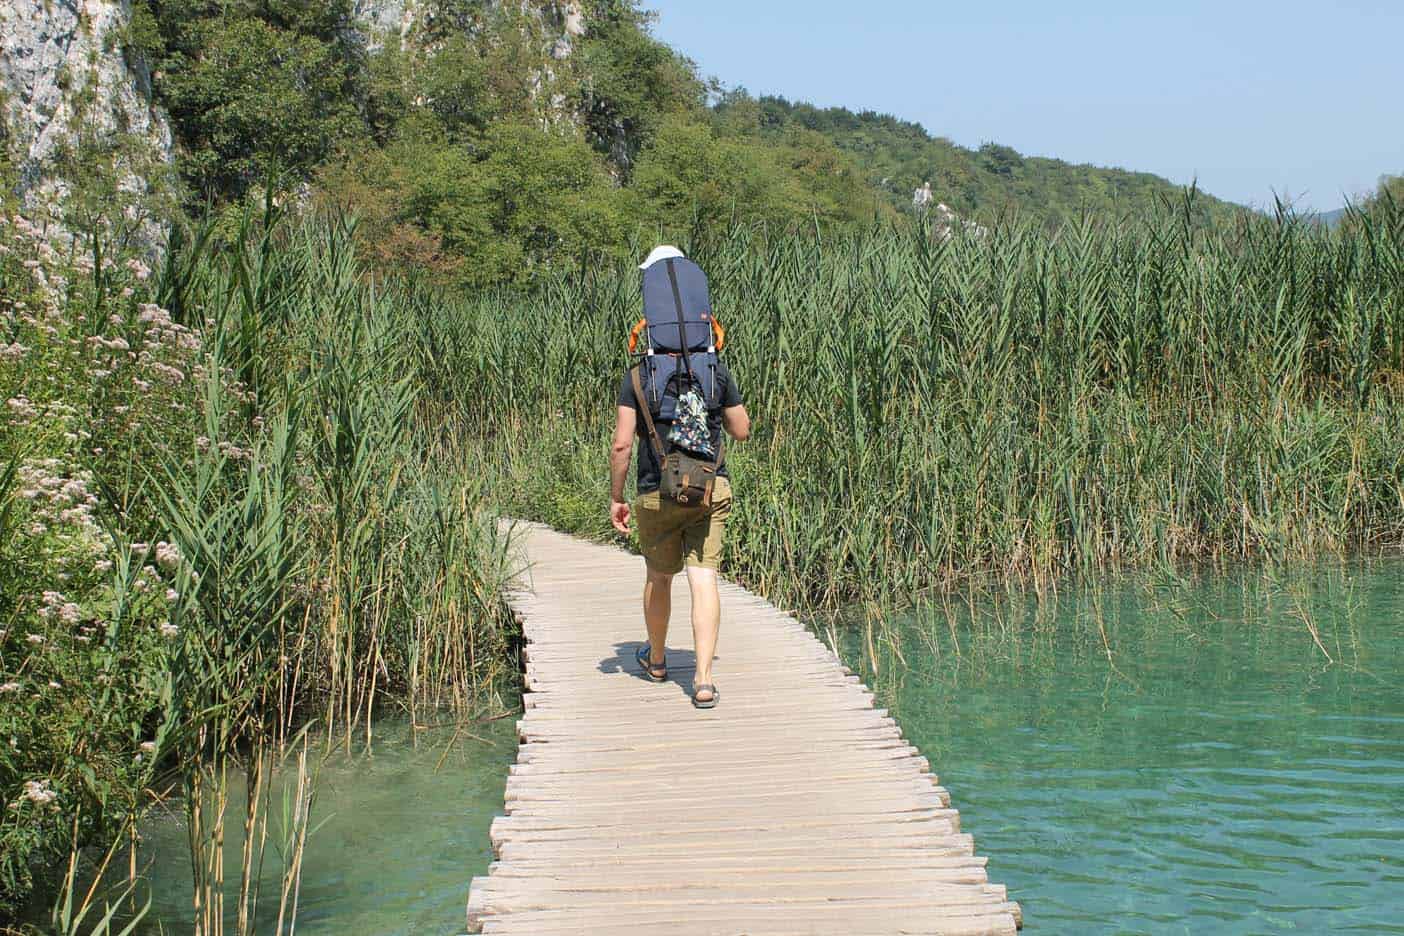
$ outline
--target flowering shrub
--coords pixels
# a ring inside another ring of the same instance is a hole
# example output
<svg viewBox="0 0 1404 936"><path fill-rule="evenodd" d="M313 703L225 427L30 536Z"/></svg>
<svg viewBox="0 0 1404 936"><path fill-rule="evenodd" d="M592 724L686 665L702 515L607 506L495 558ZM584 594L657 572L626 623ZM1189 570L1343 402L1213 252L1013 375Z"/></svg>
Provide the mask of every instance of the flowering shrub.
<svg viewBox="0 0 1404 936"><path fill-rule="evenodd" d="M154 528L144 489L153 440L192 450L199 402L192 382L202 374L200 338L147 299L150 268L139 258L114 259L100 249L56 248L25 217L0 215L0 568L0 917L35 886L34 875L59 870L70 850L114 834L132 819L160 754L159 713L175 643L170 614L181 556L169 543L125 542L130 532Z"/></svg>
<svg viewBox="0 0 1404 936"><path fill-rule="evenodd" d="M440 452L445 427L416 413L424 358L403 340L420 328L421 304L365 284L353 257L353 226L341 222L282 238L270 208L260 223L247 218L235 242L171 254L158 277L141 258L110 255L97 239L59 250L22 218L0 217L0 799L0 915L45 886L78 848L122 840L157 778L178 781L189 822L197 913L218 915L228 776L269 764L308 711L328 711L348 733L388 691L418 703L463 705L491 694L510 669L510 619L497 597L509 563L471 469ZM245 854L262 849L263 832L245 829Z"/></svg>

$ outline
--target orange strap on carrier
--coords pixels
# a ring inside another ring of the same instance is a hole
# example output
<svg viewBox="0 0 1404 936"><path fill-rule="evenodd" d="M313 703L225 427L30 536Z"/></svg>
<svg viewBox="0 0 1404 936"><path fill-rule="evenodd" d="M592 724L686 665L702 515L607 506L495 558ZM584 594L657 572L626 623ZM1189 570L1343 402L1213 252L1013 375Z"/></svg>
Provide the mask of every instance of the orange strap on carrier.
<svg viewBox="0 0 1404 936"><path fill-rule="evenodd" d="M641 318L630 331L628 341L628 349L631 354L635 352L640 334L646 325L646 318Z"/></svg>
<svg viewBox="0 0 1404 936"><path fill-rule="evenodd" d="M629 334L628 349L631 354L636 352L640 335L646 326L646 318L641 318L633 327ZM709 319L715 342L717 352L724 348L726 331L713 315Z"/></svg>

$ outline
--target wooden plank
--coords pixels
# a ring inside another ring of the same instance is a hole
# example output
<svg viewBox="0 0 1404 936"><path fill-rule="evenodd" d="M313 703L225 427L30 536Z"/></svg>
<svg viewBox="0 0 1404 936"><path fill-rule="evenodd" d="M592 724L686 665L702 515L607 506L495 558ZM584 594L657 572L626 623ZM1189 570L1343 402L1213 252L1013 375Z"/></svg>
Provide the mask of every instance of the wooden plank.
<svg viewBox="0 0 1404 936"><path fill-rule="evenodd" d="M586 543L531 524L516 530L526 572L507 598L524 627L527 697L518 731L522 744L507 783L504 814L489 831L498 860L470 887L469 932L572 936L654 926L674 934L941 933L957 936L1009 936L1023 920L1001 885L992 884L944 789L886 711L873 707L873 694L796 620L729 582L722 584L723 634L714 673L723 699L714 711L693 710L686 694L694 669L685 576L676 577L668 652L670 682L655 684L638 677L632 655L643 639L640 606L642 561L617 549Z"/></svg>
<svg viewBox="0 0 1404 936"><path fill-rule="evenodd" d="M759 872L824 874L853 872L855 866L851 858L838 859L831 856L817 858L808 851L767 855L735 854L720 856L675 856L669 863L669 870L686 870L689 880ZM658 856L649 854L619 853L611 858L595 863L566 865L552 856L535 859L525 857L509 862L495 862L490 870L492 874L513 877L551 876L557 880L624 869L657 871ZM889 856L866 856L860 868L864 872L902 872L920 870L983 871L987 864L987 858L967 854L945 855L898 855Z"/></svg>

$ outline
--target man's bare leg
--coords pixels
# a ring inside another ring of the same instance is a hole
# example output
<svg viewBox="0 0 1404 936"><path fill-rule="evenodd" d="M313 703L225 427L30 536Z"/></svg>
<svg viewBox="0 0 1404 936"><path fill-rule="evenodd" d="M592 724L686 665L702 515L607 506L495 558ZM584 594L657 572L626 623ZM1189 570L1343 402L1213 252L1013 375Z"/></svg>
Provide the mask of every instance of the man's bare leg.
<svg viewBox="0 0 1404 936"><path fill-rule="evenodd" d="M656 666L663 666L667 635L671 610L671 591L673 575L648 570L643 593L643 608L650 649L650 662Z"/></svg>
<svg viewBox="0 0 1404 936"><path fill-rule="evenodd" d="M697 566L688 566L686 570L691 596L691 612L696 660L696 672L693 686L712 683L711 670L719 635L720 609L717 575L715 570ZM697 701L706 702L712 697L705 691Z"/></svg>

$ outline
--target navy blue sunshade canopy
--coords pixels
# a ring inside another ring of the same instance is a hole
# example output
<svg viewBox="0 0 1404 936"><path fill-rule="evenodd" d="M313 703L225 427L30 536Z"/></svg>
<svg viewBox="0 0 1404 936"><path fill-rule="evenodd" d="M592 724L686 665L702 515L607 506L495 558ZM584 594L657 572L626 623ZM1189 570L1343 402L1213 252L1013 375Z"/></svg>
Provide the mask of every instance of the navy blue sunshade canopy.
<svg viewBox="0 0 1404 936"><path fill-rule="evenodd" d="M679 335L678 314L668 271L672 267L682 303L686 350L703 351L712 346L711 307L706 277L700 267L686 258L671 258L653 264L643 271L643 301L649 341L652 348L659 351L676 352L684 350L684 341Z"/></svg>

